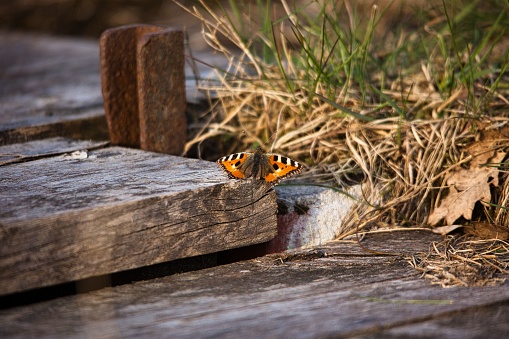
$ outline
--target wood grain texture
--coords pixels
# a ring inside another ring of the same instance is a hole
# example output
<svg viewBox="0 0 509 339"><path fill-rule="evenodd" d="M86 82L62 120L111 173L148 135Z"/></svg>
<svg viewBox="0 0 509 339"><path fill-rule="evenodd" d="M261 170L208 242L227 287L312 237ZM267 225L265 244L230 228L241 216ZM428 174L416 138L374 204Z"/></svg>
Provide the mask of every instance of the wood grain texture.
<svg viewBox="0 0 509 339"><path fill-rule="evenodd" d="M101 139L108 139L107 127L103 107L103 102L100 88L99 65L99 49L96 41L45 37L46 36L1 32L0 37L0 106L0 145L29 141L46 137L62 136Z"/></svg>
<svg viewBox="0 0 509 339"><path fill-rule="evenodd" d="M116 147L89 152L87 159L77 159L64 155L0 167L0 260L0 295L36 288L158 263L268 241L277 233L275 193L265 185L255 185L249 182L229 182L214 163Z"/></svg>
<svg viewBox="0 0 509 339"><path fill-rule="evenodd" d="M232 338L273 338L362 337L382 333L393 334L404 333L429 337L484 337L487 333L500 338L507 326L507 304L509 300L509 283L497 287L475 288L443 288L430 285L409 266L404 257L379 256L363 252L354 242L335 242L323 247L294 252L288 256L273 255L247 261L116 287L31 305L0 311L0 336L7 338L19 336L58 337L163 337L194 338L209 337ZM426 249L436 236L423 232L401 232L367 237L366 245L373 246L392 238L391 245L379 246L397 253ZM462 325L445 330L437 324L440 319ZM488 312L494 319L475 318ZM484 322L490 324L490 328L483 327ZM413 328L426 332L415 332Z"/></svg>
<svg viewBox="0 0 509 339"><path fill-rule="evenodd" d="M41 140L37 140L29 142L5 145L0 147L0 166L19 162L23 162L39 158L53 156L80 150L88 150L102 147L108 144L108 142L76 140L59 137Z"/></svg>

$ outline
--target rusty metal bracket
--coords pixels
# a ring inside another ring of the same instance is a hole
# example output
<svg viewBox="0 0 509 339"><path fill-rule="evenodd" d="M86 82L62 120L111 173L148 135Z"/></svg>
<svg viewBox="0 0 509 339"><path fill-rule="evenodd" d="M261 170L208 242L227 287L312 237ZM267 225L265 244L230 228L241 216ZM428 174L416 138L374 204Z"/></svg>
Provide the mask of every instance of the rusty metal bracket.
<svg viewBox="0 0 509 339"><path fill-rule="evenodd" d="M110 135L110 139L113 144L164 153L180 155L186 142L187 132L184 63L184 37L182 31L151 25L131 25L107 30L101 35L100 42L101 76L104 104Z"/></svg>

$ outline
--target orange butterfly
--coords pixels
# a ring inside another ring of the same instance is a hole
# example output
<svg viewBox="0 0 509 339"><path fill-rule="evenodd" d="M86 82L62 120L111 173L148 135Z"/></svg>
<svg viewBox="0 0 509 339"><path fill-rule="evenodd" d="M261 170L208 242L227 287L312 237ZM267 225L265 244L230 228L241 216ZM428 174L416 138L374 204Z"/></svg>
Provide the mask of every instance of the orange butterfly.
<svg viewBox="0 0 509 339"><path fill-rule="evenodd" d="M261 147L258 147L254 153L246 152L235 153L221 158L217 160L218 166L227 174L229 178L236 179L243 179L252 178L260 180L264 180L274 186L278 184L283 179L298 173L302 170L303 166L296 161L281 155L268 153L264 153Z"/></svg>

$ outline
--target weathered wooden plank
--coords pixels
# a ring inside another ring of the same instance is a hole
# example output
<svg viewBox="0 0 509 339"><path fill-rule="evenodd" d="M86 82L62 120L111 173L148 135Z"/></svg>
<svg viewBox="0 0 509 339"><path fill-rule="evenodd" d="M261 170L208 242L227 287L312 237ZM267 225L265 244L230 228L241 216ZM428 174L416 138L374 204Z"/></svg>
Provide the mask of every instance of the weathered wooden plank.
<svg viewBox="0 0 509 339"><path fill-rule="evenodd" d="M99 140L108 140L107 126L104 114L99 72L99 49L96 41L59 38L6 32L0 32L0 104L0 145L23 142L40 138L59 136L76 137L84 139L93 138Z"/></svg>
<svg viewBox="0 0 509 339"><path fill-rule="evenodd" d="M496 287L476 288L443 288L430 285L411 268L403 257L379 256L363 252L354 242L336 242L316 249L296 252L288 256L273 255L238 263L105 289L85 294L61 298L46 302L0 311L0 336L8 338L17 336L60 337L180 337L184 338L209 337L233 338L270 337L302 338L367 336L389 328L395 331L399 327L410 333L409 329L434 319L454 318L481 308L495 310L500 314L509 300L509 284ZM372 248L390 238L393 244L380 247L395 253L406 253L427 248L430 240L435 238L423 232L369 236L368 247ZM457 326L452 333L448 330L446 337L469 337L480 332L484 318L470 318L470 322ZM443 337L444 332L439 328L424 333L432 337ZM498 333L496 324L491 323L490 333ZM504 323L497 328L507 328Z"/></svg>
<svg viewBox="0 0 509 339"><path fill-rule="evenodd" d="M43 157L52 156L80 150L95 149L106 145L110 142L76 140L59 137L22 143L12 144L0 146L0 166L17 162L32 160Z"/></svg>
<svg viewBox="0 0 509 339"><path fill-rule="evenodd" d="M255 185L248 182L220 185L227 180L214 163L116 147L88 152L88 157L76 159L65 155L0 167L0 282L0 295L56 284L196 255L205 254L267 241L274 237L277 231L275 193L265 185Z"/></svg>
<svg viewBox="0 0 509 339"><path fill-rule="evenodd" d="M64 137L77 139L108 140L108 131L104 114L103 109L95 109L90 111L80 112L72 115L63 119L58 118L54 119L41 119L40 123L34 120L28 120L13 126L0 126L0 145L6 145L16 143L21 143L36 140L57 137Z"/></svg>
<svg viewBox="0 0 509 339"><path fill-rule="evenodd" d="M431 319L414 323L403 324L362 337L365 338L421 338L425 337L430 338L507 338L509 333L509 301L504 301L498 304L488 304L478 307L473 307L453 313L445 314L439 314Z"/></svg>

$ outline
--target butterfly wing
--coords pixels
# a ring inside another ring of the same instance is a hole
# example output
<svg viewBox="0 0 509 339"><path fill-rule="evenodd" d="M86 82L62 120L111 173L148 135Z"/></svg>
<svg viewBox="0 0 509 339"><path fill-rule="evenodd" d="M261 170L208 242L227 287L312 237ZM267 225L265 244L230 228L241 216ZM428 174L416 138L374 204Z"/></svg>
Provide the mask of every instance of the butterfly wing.
<svg viewBox="0 0 509 339"><path fill-rule="evenodd" d="M236 179L246 179L244 172L240 170L240 167L252 154L253 153L242 152L236 153L220 158L216 162L221 169L227 174L229 178Z"/></svg>
<svg viewBox="0 0 509 339"><path fill-rule="evenodd" d="M297 174L301 172L303 168L302 164L298 163L298 162L287 157L276 154L266 154L273 169L273 172L267 173L264 177L265 181L275 185L281 180L290 176Z"/></svg>

